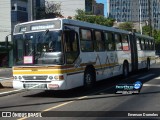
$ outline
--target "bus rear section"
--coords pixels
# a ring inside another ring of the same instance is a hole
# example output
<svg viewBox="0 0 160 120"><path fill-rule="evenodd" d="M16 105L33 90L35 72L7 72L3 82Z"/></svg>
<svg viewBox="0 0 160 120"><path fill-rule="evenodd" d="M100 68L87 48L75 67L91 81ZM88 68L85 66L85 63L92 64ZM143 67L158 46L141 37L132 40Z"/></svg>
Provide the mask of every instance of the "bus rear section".
<svg viewBox="0 0 160 120"><path fill-rule="evenodd" d="M155 63L155 42L153 38L145 35L135 34L135 39L137 47L137 55L138 69L144 69L149 70L151 66L151 65ZM133 54L135 54L134 52Z"/></svg>

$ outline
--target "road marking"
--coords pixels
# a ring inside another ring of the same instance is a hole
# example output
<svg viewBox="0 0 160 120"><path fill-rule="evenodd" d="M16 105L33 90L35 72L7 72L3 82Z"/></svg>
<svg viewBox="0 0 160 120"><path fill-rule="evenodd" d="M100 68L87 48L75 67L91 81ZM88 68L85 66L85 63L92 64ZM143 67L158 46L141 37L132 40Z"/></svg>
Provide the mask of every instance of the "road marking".
<svg viewBox="0 0 160 120"><path fill-rule="evenodd" d="M0 81L9 80L13 79L13 77L8 78L4 77L0 77Z"/></svg>
<svg viewBox="0 0 160 120"><path fill-rule="evenodd" d="M89 96L85 96L78 98L78 100L80 100L88 97Z"/></svg>
<svg viewBox="0 0 160 120"><path fill-rule="evenodd" d="M148 74L148 75L138 78L139 79L145 79L154 75L156 74Z"/></svg>
<svg viewBox="0 0 160 120"><path fill-rule="evenodd" d="M4 92L0 93L0 97L6 95L8 95L20 92L26 91L28 90L23 89L19 89L17 90L13 90L8 92Z"/></svg>
<svg viewBox="0 0 160 120"><path fill-rule="evenodd" d="M155 79L160 79L160 77L156 77Z"/></svg>
<svg viewBox="0 0 160 120"><path fill-rule="evenodd" d="M43 110L42 112L50 111L50 110L58 108L71 103L76 101L68 101L70 102L66 102L56 106Z"/></svg>
<svg viewBox="0 0 160 120"><path fill-rule="evenodd" d="M143 84L143 86L149 86L156 87L160 87L160 85L154 84Z"/></svg>

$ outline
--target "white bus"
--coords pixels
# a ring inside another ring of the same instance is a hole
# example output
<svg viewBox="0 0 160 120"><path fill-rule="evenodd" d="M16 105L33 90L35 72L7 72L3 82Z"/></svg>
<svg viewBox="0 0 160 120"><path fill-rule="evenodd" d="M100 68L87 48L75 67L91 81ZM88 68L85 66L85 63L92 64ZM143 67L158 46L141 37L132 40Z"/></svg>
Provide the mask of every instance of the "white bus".
<svg viewBox="0 0 160 120"><path fill-rule="evenodd" d="M15 26L13 39L14 47L14 59L13 74L14 78L13 83L13 87L17 89L34 89L57 90L65 90L70 89L81 86L90 87L98 81L119 75L128 76L130 72L133 72L143 68L149 70L151 65L156 62L155 61L154 39L151 37L138 34L118 29L85 22L67 19L55 18L57 19L50 19L34 21L19 24Z"/></svg>

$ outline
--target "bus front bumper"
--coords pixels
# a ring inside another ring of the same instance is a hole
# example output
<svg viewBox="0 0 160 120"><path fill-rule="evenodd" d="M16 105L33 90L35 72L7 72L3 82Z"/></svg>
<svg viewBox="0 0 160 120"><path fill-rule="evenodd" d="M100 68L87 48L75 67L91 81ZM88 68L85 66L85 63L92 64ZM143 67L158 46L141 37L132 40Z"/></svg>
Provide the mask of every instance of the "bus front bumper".
<svg viewBox="0 0 160 120"><path fill-rule="evenodd" d="M13 80L13 88L18 89L37 89L52 90L66 90L67 89L65 80L61 81L57 81L43 82L27 82L23 81Z"/></svg>

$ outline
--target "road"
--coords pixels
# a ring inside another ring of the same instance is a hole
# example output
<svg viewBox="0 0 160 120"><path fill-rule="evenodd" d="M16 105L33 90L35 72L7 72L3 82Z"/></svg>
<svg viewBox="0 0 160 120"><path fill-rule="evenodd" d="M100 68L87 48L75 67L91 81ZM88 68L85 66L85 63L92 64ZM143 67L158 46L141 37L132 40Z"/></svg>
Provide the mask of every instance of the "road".
<svg viewBox="0 0 160 120"><path fill-rule="evenodd" d="M115 120L123 119L127 120L131 118L126 115L134 113L138 114L143 113L149 114L153 113L158 114L159 117L141 117L145 120L156 120L160 119L160 64L155 64L149 72L140 71L137 73L132 75L126 79L122 79L118 77L105 80L97 83L96 87L92 89L87 91L82 88L79 88L67 91L50 91L34 90L30 90L23 92L11 95L5 96L0 98L0 111L5 112L3 111L22 112L28 111L33 112L39 112L47 116L40 119L54 119L52 118L60 120L72 120L76 119L80 120L85 118L82 117L91 116L86 119L98 120L96 119L111 119L110 117ZM115 94L115 85L122 83L133 83L137 81L141 81L143 84L140 94L132 95L119 94ZM37 118L31 118L21 117L23 118L17 118L20 120L31 119L35 119ZM140 119L140 117L131 117L135 120ZM110 113L106 113L106 111L110 111ZM120 116L126 118L119 118ZM47 111L53 111L51 112L45 112ZM59 110L61 112L55 112ZM80 112L74 112L76 111L82 111ZM59 116L65 116L60 118ZM80 117L74 117L76 116L82 116ZM101 116L107 116L106 118ZM15 119L14 117L9 119ZM38 120L41 118L36 119ZM2 118L5 119L7 118Z"/></svg>

